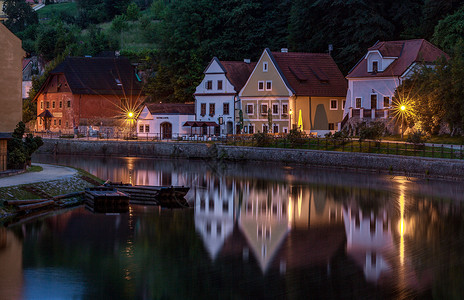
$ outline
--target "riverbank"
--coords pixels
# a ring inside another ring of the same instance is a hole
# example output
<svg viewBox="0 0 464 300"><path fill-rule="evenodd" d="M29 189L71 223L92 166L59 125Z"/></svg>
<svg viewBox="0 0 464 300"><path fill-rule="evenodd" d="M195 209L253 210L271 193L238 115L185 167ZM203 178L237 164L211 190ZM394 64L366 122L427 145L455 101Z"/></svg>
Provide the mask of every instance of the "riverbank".
<svg viewBox="0 0 464 300"><path fill-rule="evenodd" d="M22 216L16 211L14 207L4 206L4 200L14 200L37 199L43 198L43 195L56 196L85 190L85 188L94 186L93 181L101 181L85 171L67 167L43 164L34 164L41 166L44 170L37 172L25 173L0 179L0 222L14 222L20 220ZM83 201L80 197L75 197L64 200L59 206L60 208L78 205Z"/></svg>
<svg viewBox="0 0 464 300"><path fill-rule="evenodd" d="M240 161L252 163L260 161L302 165L309 167L319 167L388 173L390 174L432 178L442 178L460 181L464 179L464 161L456 159L444 159L368 153L346 152L313 150L230 146L218 144L175 142L119 141L96 141L44 139L44 144L37 153L52 154L108 156L113 157L122 156L145 157L156 158L160 157L198 159L210 159L224 161Z"/></svg>

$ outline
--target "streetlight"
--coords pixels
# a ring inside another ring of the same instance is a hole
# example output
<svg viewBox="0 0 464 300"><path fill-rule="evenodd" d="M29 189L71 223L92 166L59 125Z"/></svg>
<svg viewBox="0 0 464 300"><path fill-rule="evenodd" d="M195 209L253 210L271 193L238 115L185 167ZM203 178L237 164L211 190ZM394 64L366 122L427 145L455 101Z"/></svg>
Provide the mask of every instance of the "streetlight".
<svg viewBox="0 0 464 300"><path fill-rule="evenodd" d="M290 132L292 129L292 119L293 111L291 107L290 112Z"/></svg>
<svg viewBox="0 0 464 300"><path fill-rule="evenodd" d="M130 136L129 136L131 139L133 132L133 127L134 117L134 113L131 111L130 110L127 114L129 124L129 128L130 132L129 131Z"/></svg>
<svg viewBox="0 0 464 300"><path fill-rule="evenodd" d="M406 108L406 106L405 105L401 105L400 109L401 111L401 139L403 139L404 130L403 125L404 127L404 116Z"/></svg>

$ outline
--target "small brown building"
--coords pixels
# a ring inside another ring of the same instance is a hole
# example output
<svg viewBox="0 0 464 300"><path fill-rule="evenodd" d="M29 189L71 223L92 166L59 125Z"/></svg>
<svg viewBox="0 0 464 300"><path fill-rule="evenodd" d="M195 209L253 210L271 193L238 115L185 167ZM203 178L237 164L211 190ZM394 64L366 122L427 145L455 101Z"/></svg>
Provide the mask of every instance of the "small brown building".
<svg viewBox="0 0 464 300"><path fill-rule="evenodd" d="M68 57L51 72L36 97L37 105L37 130L67 133L71 133L74 129L78 128L82 131L90 126L113 128L123 126L129 112L136 112L144 100L141 83L128 59L121 57L90 57Z"/></svg>
<svg viewBox="0 0 464 300"><path fill-rule="evenodd" d="M22 42L0 22L0 106L1 117L0 118L0 172L6 170L7 152L7 142L19 121L23 120L22 119L22 60L25 54L22 48Z"/></svg>

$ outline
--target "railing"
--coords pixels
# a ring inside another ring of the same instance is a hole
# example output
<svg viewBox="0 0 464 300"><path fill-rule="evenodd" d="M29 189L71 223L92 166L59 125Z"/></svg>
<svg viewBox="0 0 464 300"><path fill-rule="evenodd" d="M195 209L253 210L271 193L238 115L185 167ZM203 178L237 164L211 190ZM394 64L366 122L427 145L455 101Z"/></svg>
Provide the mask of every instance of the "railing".
<svg viewBox="0 0 464 300"><path fill-rule="evenodd" d="M453 145L417 144L402 142L378 141L361 141L357 138L321 138L311 135L302 135L302 137L294 138L290 135L282 133L262 135L244 134L222 136L208 135L199 135L179 134L175 133L168 136L161 134L154 134L140 133L139 136L120 133L116 132L113 136L105 135L81 135L76 136L50 132L37 132L33 134L46 138L85 140L99 140L134 141L148 142L152 141L167 142L177 141L178 142L206 142L219 143L227 145L255 147L262 147L319 150L345 152L376 153L377 154L398 155L424 157L456 159L464 159L464 149L463 145Z"/></svg>

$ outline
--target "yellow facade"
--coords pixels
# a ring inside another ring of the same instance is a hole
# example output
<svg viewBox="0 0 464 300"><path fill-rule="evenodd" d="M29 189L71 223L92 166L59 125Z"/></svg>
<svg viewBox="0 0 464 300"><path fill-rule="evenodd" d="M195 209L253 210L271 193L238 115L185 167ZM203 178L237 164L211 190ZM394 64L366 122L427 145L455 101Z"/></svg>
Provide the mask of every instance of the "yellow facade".
<svg viewBox="0 0 464 300"><path fill-rule="evenodd" d="M22 60L25 54L22 48L21 40L12 33L2 24L0 24L0 89L1 93L0 98L1 115L0 122L0 132L13 132L18 122L22 120Z"/></svg>
<svg viewBox="0 0 464 300"><path fill-rule="evenodd" d="M303 97L299 96L294 98L291 102L291 108L293 113L292 122L296 127L298 124L299 113L301 109L303 124L302 130L308 133L320 130L338 130L338 123L342 121L343 113L343 107L345 98L339 97ZM331 108L331 102L336 102L336 108ZM329 124L333 124L333 129L329 129Z"/></svg>

